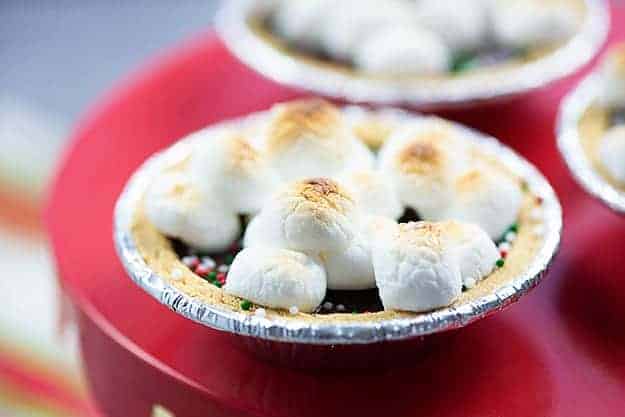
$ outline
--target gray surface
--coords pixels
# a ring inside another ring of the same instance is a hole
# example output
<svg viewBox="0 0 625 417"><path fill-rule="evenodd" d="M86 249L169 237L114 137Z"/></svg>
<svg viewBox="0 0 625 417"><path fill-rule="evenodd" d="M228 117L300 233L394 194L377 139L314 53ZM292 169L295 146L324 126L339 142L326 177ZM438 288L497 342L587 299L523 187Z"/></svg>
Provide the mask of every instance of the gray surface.
<svg viewBox="0 0 625 417"><path fill-rule="evenodd" d="M22 101L54 115L69 125L99 96L118 79L137 66L148 57L196 32L206 30L212 23L214 13L218 4L217 0L186 0L180 1L160 0L105 1L87 0L0 0L0 96L18 97Z"/></svg>

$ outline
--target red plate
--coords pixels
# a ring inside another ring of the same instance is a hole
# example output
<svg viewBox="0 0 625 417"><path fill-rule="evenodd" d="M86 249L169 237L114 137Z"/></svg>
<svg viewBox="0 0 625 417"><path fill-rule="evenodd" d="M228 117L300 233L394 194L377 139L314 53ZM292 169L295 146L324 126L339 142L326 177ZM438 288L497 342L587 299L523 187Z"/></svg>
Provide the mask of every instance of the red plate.
<svg viewBox="0 0 625 417"><path fill-rule="evenodd" d="M398 368L352 372L322 372L300 371L268 365L232 347L224 335L191 322L171 312L132 284L116 258L111 237L113 204L131 172L149 155L194 130L219 120L268 107L271 103L298 95L257 76L237 62L210 33L160 59L114 92L79 128L55 180L46 216L62 284L77 308L85 367L93 395L103 414L112 417L149 416L155 403L162 405L178 416L395 416L574 417L622 415L625 408L625 269L622 252L625 222L582 193L571 180L556 152L553 129L558 100L575 79L563 81L550 89L512 103L471 113L454 113L446 115L502 138L539 166L553 183L564 205L566 226L563 252L541 287L511 309L472 325L425 358ZM613 18L625 20L625 12L618 10Z"/></svg>

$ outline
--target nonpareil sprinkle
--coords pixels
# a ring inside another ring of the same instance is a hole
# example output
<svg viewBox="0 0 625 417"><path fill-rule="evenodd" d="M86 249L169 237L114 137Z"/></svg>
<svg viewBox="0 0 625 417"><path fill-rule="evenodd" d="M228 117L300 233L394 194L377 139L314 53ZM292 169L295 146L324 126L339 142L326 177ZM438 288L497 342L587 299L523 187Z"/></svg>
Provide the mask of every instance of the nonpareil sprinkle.
<svg viewBox="0 0 625 417"><path fill-rule="evenodd" d="M242 300L240 304L241 309L246 310L244 311L249 311L252 306L252 304L250 301L246 300Z"/></svg>
<svg viewBox="0 0 625 417"><path fill-rule="evenodd" d="M206 266L202 264L201 264L197 266L194 271L197 275L199 275L203 277L210 273L211 269Z"/></svg>
<svg viewBox="0 0 625 417"><path fill-rule="evenodd" d="M505 263L505 260L504 259L500 259L496 261L496 266L499 268L503 267Z"/></svg>

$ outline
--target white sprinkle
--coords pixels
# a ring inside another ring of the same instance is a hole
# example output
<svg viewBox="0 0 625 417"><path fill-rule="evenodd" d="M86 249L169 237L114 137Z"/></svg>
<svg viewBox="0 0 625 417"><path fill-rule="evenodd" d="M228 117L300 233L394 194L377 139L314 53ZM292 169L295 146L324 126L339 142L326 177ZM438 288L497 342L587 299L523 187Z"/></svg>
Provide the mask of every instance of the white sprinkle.
<svg viewBox="0 0 625 417"><path fill-rule="evenodd" d="M262 318L266 316L266 310L263 308L257 308L254 313L257 316L261 318Z"/></svg>
<svg viewBox="0 0 625 417"><path fill-rule="evenodd" d="M289 313L293 315L298 314L299 312L299 310L297 306L291 306L289 309Z"/></svg>
<svg viewBox="0 0 625 417"><path fill-rule="evenodd" d="M227 273L229 270L229 266L225 264L221 264L217 269L218 272L223 273Z"/></svg>
<svg viewBox="0 0 625 417"><path fill-rule="evenodd" d="M475 287L476 283L476 280L472 278L470 278L465 281L465 286L467 289L471 289L471 288Z"/></svg>
<svg viewBox="0 0 625 417"><path fill-rule="evenodd" d="M328 301L326 301L323 305L322 307L327 310L331 310L333 307L333 303Z"/></svg>
<svg viewBox="0 0 625 417"><path fill-rule="evenodd" d="M213 258L209 257L202 257L202 259L201 264L205 267L209 269L214 269L216 265L216 263Z"/></svg>
<svg viewBox="0 0 625 417"><path fill-rule="evenodd" d="M539 220L543 219L544 215L543 214L543 210L539 208L534 208L530 213L530 218L533 220Z"/></svg>
<svg viewBox="0 0 625 417"><path fill-rule="evenodd" d="M507 233L506 234L504 238L507 242L511 243L515 241L517 237L517 234L514 232L511 231Z"/></svg>
<svg viewBox="0 0 625 417"><path fill-rule="evenodd" d="M171 278L175 280L178 280L182 278L183 274L183 273L180 269L176 268L173 268L171 271Z"/></svg>
<svg viewBox="0 0 625 417"><path fill-rule="evenodd" d="M511 246L510 243L506 242L501 242L498 246L499 251L504 252L508 252L511 250Z"/></svg>
<svg viewBox="0 0 625 417"><path fill-rule="evenodd" d="M342 304L338 304L336 307L337 311L345 311L346 309L344 305Z"/></svg>
<svg viewBox="0 0 625 417"><path fill-rule="evenodd" d="M196 265L199 261L199 258L196 256L186 256L182 258L182 262L188 267L192 267Z"/></svg>
<svg viewBox="0 0 625 417"><path fill-rule="evenodd" d="M533 234L536 236L543 236L544 232L544 227L541 225L536 225L533 229Z"/></svg>

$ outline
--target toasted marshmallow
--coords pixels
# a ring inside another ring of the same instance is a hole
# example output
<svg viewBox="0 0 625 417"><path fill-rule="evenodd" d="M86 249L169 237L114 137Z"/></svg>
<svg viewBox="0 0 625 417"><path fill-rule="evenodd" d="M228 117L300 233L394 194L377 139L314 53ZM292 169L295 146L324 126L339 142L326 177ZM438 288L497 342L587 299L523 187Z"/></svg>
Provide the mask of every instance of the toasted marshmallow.
<svg viewBox="0 0 625 417"><path fill-rule="evenodd" d="M468 158L466 148L459 137L459 133L452 127L442 122L435 120L428 120L410 125L397 131L382 148L380 152L380 169L389 176L402 203L413 208L425 219L437 219L444 210L450 205L453 198L453 180L459 170L466 166Z"/></svg>
<svg viewBox="0 0 625 417"><path fill-rule="evenodd" d="M625 125L619 125L609 129L602 138L599 150L599 155L600 161L605 168L614 179L621 183L625 183Z"/></svg>
<svg viewBox="0 0 625 417"><path fill-rule="evenodd" d="M317 178L290 183L284 186L277 194L273 196L257 217L256 223L246 240L250 246L255 242L272 240L274 246L290 249L318 253L322 251L342 251L347 249L356 232L358 221L358 214L352 197L335 181L325 178Z"/></svg>
<svg viewBox="0 0 625 417"><path fill-rule="evenodd" d="M370 249L369 244L363 238L356 236L345 251L331 252L324 251L320 253L320 257L325 267L327 278L327 285L329 289L338 290L361 290L375 287L375 279Z"/></svg>
<svg viewBox="0 0 625 417"><path fill-rule="evenodd" d="M398 223L394 220L388 217L371 215L363 215L360 224L360 235L368 242L370 246L375 242L377 244L381 244L394 236L398 230Z"/></svg>
<svg viewBox="0 0 625 417"><path fill-rule="evenodd" d="M386 310L402 310L420 312L451 305L461 293L462 283L460 272L453 253L447 245L444 236L444 226L436 223L418 222L400 224L392 237L372 246L372 253L376 282L383 305Z"/></svg>
<svg viewBox="0 0 625 417"><path fill-rule="evenodd" d="M288 309L294 306L301 312L311 312L322 302L326 292L326 276L323 266L313 258L303 253L283 249L263 248L247 248L238 253L229 269L228 278L224 288L225 293L246 299L266 307Z"/></svg>
<svg viewBox="0 0 625 417"><path fill-rule="evenodd" d="M489 29L488 11L484 0L420 0L417 4L417 14L419 24L437 34L451 50L476 50L486 42Z"/></svg>
<svg viewBox="0 0 625 417"><path fill-rule="evenodd" d="M321 42L324 50L331 56L338 59L349 60L352 56L356 48L364 39L382 29L400 24L408 25L415 24L414 6L408 2L401 0L386 0L381 8L378 0L342 0L334 3L328 12L327 19L321 23Z"/></svg>
<svg viewBox="0 0 625 417"><path fill-rule="evenodd" d="M437 35L426 29L411 25L393 25L384 28L374 33L363 41L356 50L353 59L355 66L365 72L395 76L414 75L428 75L444 73L449 69L451 58L451 51Z"/></svg>
<svg viewBox="0 0 625 417"><path fill-rule="evenodd" d="M144 207L147 218L162 233L173 238L178 238L192 247L211 252L224 250L236 240L240 232L240 223L236 214L228 208L223 206L217 199L208 198L191 181L188 175L181 173L168 173L157 176L147 190L144 199Z"/></svg>
<svg viewBox="0 0 625 417"><path fill-rule="evenodd" d="M391 120L382 116L383 117L361 117L352 121L352 129L357 138L366 145L369 149L379 149L388 139L398 124L397 120Z"/></svg>
<svg viewBox="0 0 625 417"><path fill-rule="evenodd" d="M600 73L602 78L602 84L600 100L602 105L609 107L625 107L625 42L610 51L604 60L601 65Z"/></svg>
<svg viewBox="0 0 625 417"><path fill-rule="evenodd" d="M517 221L522 203L522 194L519 184L511 178L500 174L485 166L480 166L471 169L457 178L455 185L455 194L452 205L438 217L439 220L448 219L477 224L494 240L500 239L510 225Z"/></svg>
<svg viewBox="0 0 625 417"><path fill-rule="evenodd" d="M367 214L383 216L395 219L400 217L404 209L394 189L390 184L389 180L383 172L371 170L359 170L347 172L337 178L337 179L353 197L357 205L362 212Z"/></svg>
<svg viewBox="0 0 625 417"><path fill-rule="evenodd" d="M321 35L320 26L326 17L327 10L331 3L331 0L311 0L301 1L283 0L278 3L273 16L272 21L275 31L290 43L306 49L317 49L320 47Z"/></svg>
<svg viewBox="0 0 625 417"><path fill-rule="evenodd" d="M275 190L279 183L277 174L273 171L264 155L252 146L246 138L232 132L228 132L202 141L197 145L196 153L193 157L191 167L191 174L196 182L207 192L222 200L225 204L231 206L235 212L248 214L258 212L268 198Z"/></svg>
<svg viewBox="0 0 625 417"><path fill-rule="evenodd" d="M496 262L500 257L498 249L487 233L478 226L473 224L454 221L444 222L443 238L445 241L445 245L449 246L458 264L463 284L469 286L478 282L493 271Z"/></svg>
<svg viewBox="0 0 625 417"><path fill-rule="evenodd" d="M492 5L492 19L495 39L502 45L517 48L521 48L551 44L565 40L574 34L579 24L580 16L564 2L546 2L542 0L493 0Z"/></svg>
<svg viewBox="0 0 625 417"><path fill-rule="evenodd" d="M266 134L265 145L271 164L278 172L283 180L292 180L320 176L331 177L346 169L367 168L372 166L374 159L370 152L355 138L344 121L340 109L321 99L298 101L275 106Z"/></svg>

